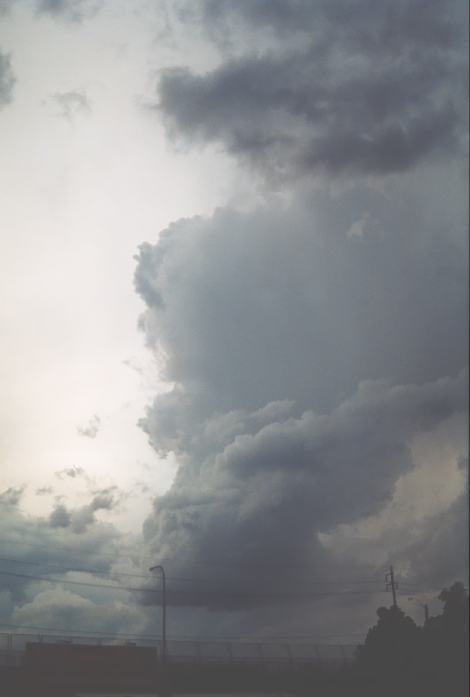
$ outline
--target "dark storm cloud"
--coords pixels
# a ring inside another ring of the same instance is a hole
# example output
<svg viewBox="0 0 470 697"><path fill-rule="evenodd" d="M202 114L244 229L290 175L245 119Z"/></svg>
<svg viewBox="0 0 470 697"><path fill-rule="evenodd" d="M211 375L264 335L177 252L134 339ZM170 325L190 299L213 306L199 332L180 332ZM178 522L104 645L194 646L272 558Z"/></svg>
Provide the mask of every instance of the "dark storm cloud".
<svg viewBox="0 0 470 697"><path fill-rule="evenodd" d="M316 32L340 32L347 44L358 45L363 49L383 50L394 52L411 42L416 45L433 43L437 47L449 48L454 42L460 30L455 25L459 15L465 17L465 3L458 0L447 2L445 9L438 0L400 0L378 4L372 0L358 0L354 5L335 0L323 0L313 3L309 0L251 0L247 2L234 3L230 0L201 0L197 2L180 3L181 14L203 22L210 32L213 26L226 31L239 25L245 31L253 27L256 32L271 30L279 37L296 35L295 40L301 35L311 35L312 30Z"/></svg>
<svg viewBox="0 0 470 697"><path fill-rule="evenodd" d="M0 49L0 109L5 106L10 102L11 102L14 85L16 81L11 67L11 61L9 55L5 54Z"/></svg>
<svg viewBox="0 0 470 697"><path fill-rule="evenodd" d="M227 434L216 450L204 457L184 458L172 491L156 501L154 515L146 521L145 535L158 556L169 560L187 575L195 576L194 562L228 564L231 569L231 581L224 584L222 598L206 596L204 592L170 596L173 603L200 602L216 607L238 607L270 601L271 591L306 592L306 588L292 573L292 568L300 564L311 578L324 576L333 566L318 543L317 534L343 522L350 522L380 509L390 497L397 477L412 468L409 445L414 433L435 428L446 416L466 406L466 376L453 380L443 380L418 387L413 385L393 387L380 382L362 383L356 393L329 414L303 413L300 417L271 422L253 433L258 415L245 415L245 428ZM246 568L264 563L254 577L246 578ZM284 566L274 572L268 565L278 558ZM258 597L240 598L239 593L257 591ZM203 427L219 426L208 418ZM204 590L211 591L211 583L206 583Z"/></svg>
<svg viewBox="0 0 470 697"><path fill-rule="evenodd" d="M227 564L232 578L224 598L174 593L170 602L233 608L269 601L269 592L300 591L291 570L273 574L268 563L281 558L288 569L300 564L311 578L335 576L338 571L317 535L379 512L391 498L398 478L414 467L410 446L417 433L434 430L451 415L467 408L465 364L467 360L465 245L459 217L437 201L424 210L417 190L405 196L406 181L400 194L390 191L388 197L355 189L332 198L297 199L287 210L277 206L246 214L221 209L210 219L181 220L162 233L157 245L142 244L135 285L149 307L141 322L149 342L166 356L165 377L176 385L171 392L158 396L142 424L159 453L176 452L181 466L170 492L156 500L154 513L145 524L145 537L156 559L167 558L180 575L194 576L201 562ZM258 591L258 600L238 597L248 586ZM256 575L245 572L254 563L262 564Z"/></svg>
<svg viewBox="0 0 470 697"><path fill-rule="evenodd" d="M159 88L159 107L171 134L195 142L218 142L230 152L271 177L293 177L320 172L335 174L383 174L411 169L424 159L450 154L459 150L466 127L466 52L463 46L465 9L459 1L451 7L435 2L372 3L364 0L349 9L344 3L266 2L244 3L203 3L203 20L216 36L219 30L225 36L236 23L259 26L261 33L268 27L278 33L277 43L268 51L261 50L258 42L241 57L227 59L217 68L203 75L196 75L186 67L163 70ZM289 27L308 38L293 40Z"/></svg>

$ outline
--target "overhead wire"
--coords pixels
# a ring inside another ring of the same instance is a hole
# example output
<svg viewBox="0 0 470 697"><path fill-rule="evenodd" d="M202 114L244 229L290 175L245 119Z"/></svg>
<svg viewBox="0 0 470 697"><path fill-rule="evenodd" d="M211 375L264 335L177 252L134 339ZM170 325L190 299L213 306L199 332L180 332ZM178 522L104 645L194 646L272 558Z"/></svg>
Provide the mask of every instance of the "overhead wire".
<svg viewBox="0 0 470 697"><path fill-rule="evenodd" d="M191 560L192 566L228 568L238 567L249 568L277 568L286 569L286 562L269 562L263 561L250 562L212 560ZM43 545L33 545L16 540L14 541L2 540L2 545L7 545L11 544L16 550L19 547L25 547L38 550L43 549L50 552L50 547ZM287 564L290 569L302 569L305 571L310 571L308 564L293 563ZM321 583L347 583L356 582L349 579L341 580L318 579L316 582ZM159 557L157 562L162 563L174 564L176 560L166 557ZM63 551L75 554L80 551L80 548L72 548L62 547ZM372 578L366 580L382 582L383 575ZM153 559L146 562L142 562L143 567L155 563ZM120 558L119 555L112 554L112 562ZM136 577L147 577L148 575L135 574ZM6 559L7 557L0 550L0 554ZM38 563L49 563L38 559ZM361 583L363 581L358 578L357 582ZM58 560L54 553L55 562ZM201 582L207 580L200 578Z"/></svg>
<svg viewBox="0 0 470 697"><path fill-rule="evenodd" d="M39 559L31 560L25 560L2 555L0 561L9 564L44 567L59 570L64 573L84 573L108 578L113 580L117 577L128 578L138 578L146 580L155 580L155 576L148 574L141 574L117 569L107 570L84 567L72 564L59 564ZM310 579L306 577L304 582L311 586L369 586L373 584L383 583L383 576L361 579ZM172 582L190 584L213 584L217 582L222 583L233 580L233 576L229 577L215 576L210 578L175 576L167 573L167 580ZM160 592L150 588L139 589L119 584L111 586L83 581L73 581L68 578L57 582L94 587L113 588L135 592ZM421 590L423 585L399 579L399 586L408 592L417 592ZM280 564L259 562L259 563L236 565L245 570L250 567L271 568L277 568ZM192 562L195 566L204 565L218 567L230 567L231 563L215 562ZM35 580L54 581L41 575L36 576L23 574L17 574L18 578L28 578ZM172 589L171 593L197 593L195 590ZM305 565L289 565L289 570L299 568L308 569ZM14 572L0 571L0 575L12 575ZM26 544L25 546L36 550L41 547ZM339 594L351 594L355 591L343 591ZM214 591L205 590L200 592L206 594ZM234 594L233 592L222 591L219 593ZM362 590L359 593L375 592ZM316 595L326 595L325 591ZM78 550L69 550L75 554ZM164 558L159 561L171 561ZM281 568L287 568L284 563ZM244 594L249 595L246 591Z"/></svg>
<svg viewBox="0 0 470 697"><path fill-rule="evenodd" d="M323 597L332 596L355 595L374 595L385 592L384 589L376 590L350 590L336 591L284 593L268 591L241 591L236 589L232 590L205 590L199 591L176 589L169 591L174 595L197 595L198 593L203 596L244 597L283 598L287 599ZM26 581L39 581L57 584L74 585L80 587L102 588L108 590L120 590L130 592L137 592L161 594L161 589L124 586L115 584L111 585L99 584L83 581L76 581L68 579L60 579L44 576L23 574L6 571L0 571L0 576L3 576L22 579Z"/></svg>
<svg viewBox="0 0 470 697"><path fill-rule="evenodd" d="M65 572L89 573L94 575L98 575L112 577L119 576L132 578L153 579L156 578L150 574L140 574L121 571L114 569L111 571L105 571L97 569L51 563L38 560L21 560L16 558L6 557L0 557L0 562L29 566L43 566L51 568L59 569ZM366 579L338 580L339 579L307 580L312 585L359 585L377 583L382 581L377 577L375 578ZM167 579L180 582L197 583L209 583L215 580L225 581L224 577L212 577L211 579L198 577L186 577L167 575Z"/></svg>

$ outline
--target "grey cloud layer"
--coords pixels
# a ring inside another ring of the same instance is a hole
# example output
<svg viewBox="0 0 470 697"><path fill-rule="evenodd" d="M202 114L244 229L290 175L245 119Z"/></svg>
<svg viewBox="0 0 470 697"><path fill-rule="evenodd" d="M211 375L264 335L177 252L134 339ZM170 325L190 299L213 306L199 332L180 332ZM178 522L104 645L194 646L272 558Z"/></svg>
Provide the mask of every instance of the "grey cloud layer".
<svg viewBox="0 0 470 697"><path fill-rule="evenodd" d="M323 3L289 2L281 4L262 1L251 3L202 3L203 19L214 36L230 34L232 26L258 26L262 34L268 27L278 33L278 41L274 50L261 52L255 42L254 50L237 58L228 58L217 68L203 75L196 75L187 68L168 69L163 72L159 87L159 106L171 134L196 142L218 142L230 152L271 177L294 177L324 172L331 174L382 174L410 169L424 159L450 154L459 149L466 126L466 54L464 46L465 7L460 1L450 5L435 2L357 3L351 11L341 2Z"/></svg>
<svg viewBox="0 0 470 697"><path fill-rule="evenodd" d="M149 307L141 320L150 345L157 346L167 358L165 376L176 384L172 391L157 398L142 423L157 451L176 451L181 465L171 491L157 500L145 527L145 536L156 558L165 558L186 575L194 575L199 563L217 561L231 564L233 587L246 588L243 572L251 564L279 559L308 568L310 577L334 575L338 570L318 539L318 533L378 512L392 496L397 479L414 466L409 445L417 433L433 430L454 413L467 410L466 342L465 245L458 215L423 210L416 191L397 208L395 197L354 190L333 198L297 199L288 210L274 207L245 215L221 209L211 218L178 221L162 234L157 245L142 244L135 285ZM263 592L295 587L292 576L260 569L255 581ZM220 600L195 594L194 598L173 597L173 601L237 608L256 601L231 597ZM348 234L359 218L362 222L353 235Z"/></svg>
<svg viewBox="0 0 470 697"><path fill-rule="evenodd" d="M343 41L350 45L359 46L364 50L378 50L395 52L409 42L418 46L432 42L438 47L449 48L453 43L458 32L455 23L459 16L465 16L465 3L451 0L444 9L438 0L400 0L378 4L370 0L359 0L352 5L336 0L320 0L314 3L309 0L251 0L247 2L234 3L230 0L202 0L194 2L180 3L181 13L203 22L210 32L212 26L229 31L237 27L245 31L253 27L256 32L272 30L278 38L291 36L295 42L303 35L311 36L313 30L315 35L340 33Z"/></svg>

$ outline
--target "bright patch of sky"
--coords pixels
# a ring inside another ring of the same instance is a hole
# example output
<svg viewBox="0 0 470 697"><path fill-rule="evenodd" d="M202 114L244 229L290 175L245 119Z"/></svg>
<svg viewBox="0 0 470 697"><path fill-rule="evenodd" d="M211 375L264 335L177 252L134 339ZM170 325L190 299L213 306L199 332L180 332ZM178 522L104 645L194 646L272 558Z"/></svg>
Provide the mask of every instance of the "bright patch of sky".
<svg viewBox="0 0 470 697"><path fill-rule="evenodd" d="M177 45L165 35L161 3L150 12L147 3L112 3L91 19L78 23L35 15L27 4L18 4L0 20L0 45L9 56L17 79L13 102L1 115L0 223L2 239L0 278L2 340L0 350L2 401L0 408L0 439L3 487L28 483L23 505L32 512L43 513L51 506L51 495L36 497L35 489L54 485L54 494L65 493L74 501L75 490L59 491L54 473L66 467L81 466L103 484L112 482L123 488L151 485L151 492L128 502L120 524L134 529L148 513L148 500L168 487L175 469L172 460L156 463L157 457L137 423L147 403L159 389L155 359L145 347L136 323L143 306L133 289L134 255L143 239L152 239L175 218L209 212L226 200L237 174L221 157L207 152L175 154L145 98L161 67L183 59L188 41ZM83 437L79 430L96 414L101 422L94 438ZM194 52L194 41L191 50L203 63L213 61L211 47ZM212 174L217 160L217 178Z"/></svg>

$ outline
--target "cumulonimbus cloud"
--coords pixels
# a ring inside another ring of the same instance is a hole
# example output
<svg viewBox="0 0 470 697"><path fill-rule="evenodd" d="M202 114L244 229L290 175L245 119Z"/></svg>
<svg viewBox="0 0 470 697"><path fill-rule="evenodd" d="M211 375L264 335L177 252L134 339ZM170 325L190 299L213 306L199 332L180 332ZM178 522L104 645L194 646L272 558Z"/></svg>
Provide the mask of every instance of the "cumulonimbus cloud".
<svg viewBox="0 0 470 697"><path fill-rule="evenodd" d="M246 567L281 557L288 567L302 565L312 576L325 574L332 562L317 536L343 523L356 521L380 511L389 501L399 478L415 466L409 447L417 434L435 429L455 413L467 411L466 338L466 277L461 234L453 238L438 216L431 222L414 199L410 210L397 209L385 195L367 193L367 217L362 210L351 213L363 195L357 192L307 201L299 197L287 210L276 206L246 214L221 209L210 219L197 218L176 223L161 235L158 244L141 246L135 284L148 307L141 321L149 343L167 356L164 376L175 384L173 391L158 396L141 423L160 454L174 451L181 465L170 492L156 500L154 511L145 524L145 537L155 557L169 559L181 574L191 576L203 561L231 564L233 589L246 589ZM226 591L224 598L176 593L172 602L229 608L255 602ZM291 576L260 571L255 578L265 593L295 586ZM363 221L360 235L348 235L355 218Z"/></svg>

